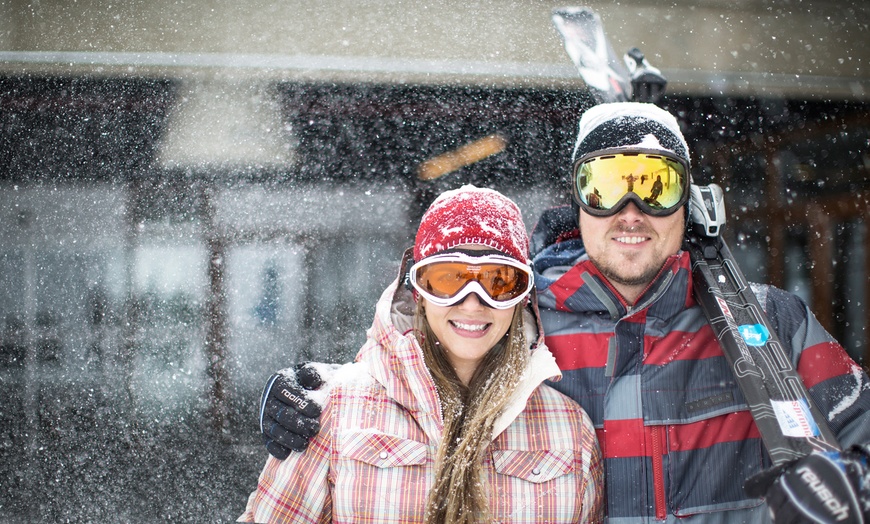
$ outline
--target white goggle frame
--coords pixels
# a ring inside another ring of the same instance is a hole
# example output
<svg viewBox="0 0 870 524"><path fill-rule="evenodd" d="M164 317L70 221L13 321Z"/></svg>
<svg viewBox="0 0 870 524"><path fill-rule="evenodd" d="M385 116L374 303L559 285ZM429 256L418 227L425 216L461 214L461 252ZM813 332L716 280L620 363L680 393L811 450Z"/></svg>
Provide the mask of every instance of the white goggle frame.
<svg viewBox="0 0 870 524"><path fill-rule="evenodd" d="M423 297L434 305L446 307L455 305L462 302L469 294L474 293L489 306L496 309L507 309L511 308L525 299L534 287L534 273L530 265L507 256L490 254L479 256L472 256L462 252L452 252L428 257L416 263L409 268L408 278L414 289ZM479 282L473 280L465 284L457 293L450 297L442 298L433 295L419 285L415 276L418 269L439 262L458 262L472 265L479 264L501 264L517 268L528 275L528 284L525 290L518 296L506 301L498 301L491 297Z"/></svg>

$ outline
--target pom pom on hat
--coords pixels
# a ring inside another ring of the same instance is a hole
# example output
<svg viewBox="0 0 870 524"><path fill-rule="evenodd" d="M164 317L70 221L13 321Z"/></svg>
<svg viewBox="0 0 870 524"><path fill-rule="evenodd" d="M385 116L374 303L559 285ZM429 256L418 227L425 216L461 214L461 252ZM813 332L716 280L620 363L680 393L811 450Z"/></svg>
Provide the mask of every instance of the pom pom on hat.
<svg viewBox="0 0 870 524"><path fill-rule="evenodd" d="M414 249L414 258L418 261L435 254L461 245L478 244L490 247L520 261L528 263L529 240L520 210L514 202L495 190L466 185L457 189L444 192L433 202L423 216L417 232Z"/></svg>
<svg viewBox="0 0 870 524"><path fill-rule="evenodd" d="M690 164L689 150L686 141L674 116L668 112L650 103L629 102L618 102L595 105L584 112L581 118L578 135L573 155L574 161L590 153L600 150L614 148L640 148L665 151L684 159Z"/></svg>

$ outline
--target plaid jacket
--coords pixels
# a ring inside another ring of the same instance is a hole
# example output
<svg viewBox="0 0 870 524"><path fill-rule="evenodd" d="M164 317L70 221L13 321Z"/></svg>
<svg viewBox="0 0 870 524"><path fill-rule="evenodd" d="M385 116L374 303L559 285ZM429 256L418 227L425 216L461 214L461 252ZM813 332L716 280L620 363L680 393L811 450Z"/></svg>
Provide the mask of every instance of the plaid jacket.
<svg viewBox="0 0 870 524"><path fill-rule="evenodd" d="M304 453L295 453L282 462L270 456L240 520L260 522L305 522L404 523L421 522L428 493L434 479L433 460L442 430L442 415L437 393L415 338L396 327L410 328L409 315L400 313L411 294L393 283L384 293L377 305L374 323L353 365L345 366L334 380L321 419L321 431ZM497 522L534 523L601 522L603 515L602 465L594 431L584 410L566 397L541 383L546 379L560 375L554 359L539 338L525 379L492 433L496 435L485 458L486 482L490 490L490 509Z"/></svg>
<svg viewBox="0 0 870 524"><path fill-rule="evenodd" d="M674 255L634 307L629 307L585 256L581 240L574 239L551 245L535 257L536 283L546 341L564 374L562 380L551 385L581 403L593 420L605 460L608 522L612 523L667 522L741 523L770 522L765 504L745 496L742 482L771 465L756 426L716 338L692 294L689 254ZM870 441L870 384L867 376L823 328L799 298L767 285L754 288L813 398L844 446Z"/></svg>

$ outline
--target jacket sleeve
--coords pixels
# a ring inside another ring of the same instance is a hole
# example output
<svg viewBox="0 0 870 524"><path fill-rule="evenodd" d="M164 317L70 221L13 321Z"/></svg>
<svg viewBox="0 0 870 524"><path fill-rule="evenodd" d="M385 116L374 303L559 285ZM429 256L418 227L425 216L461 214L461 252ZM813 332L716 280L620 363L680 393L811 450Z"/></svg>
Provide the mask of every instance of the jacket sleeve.
<svg viewBox="0 0 870 524"><path fill-rule="evenodd" d="M257 488L249 497L245 511L239 518L238 522L279 523L326 523L332 521L332 497L330 472L332 411L327 404L321 419L322 429L318 435L312 439L304 453L293 453L286 459L281 462L270 455L259 477Z"/></svg>
<svg viewBox="0 0 870 524"><path fill-rule="evenodd" d="M845 350L822 326L804 302L798 297L773 287L766 286L759 295L760 300L766 294L765 308L783 344L790 352L800 374L812 397L843 447L870 442L870 384L867 373L849 356Z"/></svg>

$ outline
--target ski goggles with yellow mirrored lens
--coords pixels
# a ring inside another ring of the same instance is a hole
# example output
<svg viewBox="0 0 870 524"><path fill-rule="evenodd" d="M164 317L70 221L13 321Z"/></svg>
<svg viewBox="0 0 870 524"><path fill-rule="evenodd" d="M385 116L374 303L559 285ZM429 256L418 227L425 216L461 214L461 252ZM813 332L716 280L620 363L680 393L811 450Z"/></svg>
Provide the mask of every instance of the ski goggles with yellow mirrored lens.
<svg viewBox="0 0 870 524"><path fill-rule="evenodd" d="M636 149L629 151L623 149L602 150L580 158L574 165L573 176L573 198L583 210L592 215L601 217L615 215L631 200L645 213L653 216L666 216L674 213L688 201L690 181L688 165L684 160L659 151Z"/></svg>
<svg viewBox="0 0 870 524"><path fill-rule="evenodd" d="M530 266L507 256L489 254L481 256L471 256L462 251L431 256L414 264L409 271L409 280L418 293L436 306L451 306L460 303L471 293L476 293L485 304L497 309L508 309L522 301L532 290L534 280L532 270Z"/></svg>

